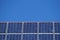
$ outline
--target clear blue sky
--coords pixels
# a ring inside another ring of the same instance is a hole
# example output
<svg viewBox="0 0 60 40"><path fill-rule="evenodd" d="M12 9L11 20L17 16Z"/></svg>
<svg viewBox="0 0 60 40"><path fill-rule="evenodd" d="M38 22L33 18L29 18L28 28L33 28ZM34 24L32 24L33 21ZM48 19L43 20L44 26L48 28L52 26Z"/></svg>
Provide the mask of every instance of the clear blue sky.
<svg viewBox="0 0 60 40"><path fill-rule="evenodd" d="M60 21L60 0L0 0L0 21Z"/></svg>

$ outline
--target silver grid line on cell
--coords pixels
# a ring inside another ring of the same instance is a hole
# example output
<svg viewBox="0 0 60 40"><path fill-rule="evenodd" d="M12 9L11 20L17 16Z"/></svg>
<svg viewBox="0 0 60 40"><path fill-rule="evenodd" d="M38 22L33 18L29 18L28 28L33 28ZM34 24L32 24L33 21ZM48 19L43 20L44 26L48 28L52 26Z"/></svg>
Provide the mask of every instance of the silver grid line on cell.
<svg viewBox="0 0 60 40"><path fill-rule="evenodd" d="M22 22L22 28L21 33L22 31L21 40L23 40L23 34L24 22Z"/></svg>
<svg viewBox="0 0 60 40"><path fill-rule="evenodd" d="M5 35L8 34L6 35L17 34L54 34L52 33L0 33L0 35ZM55 35L58 34L60 34L60 33L55 33Z"/></svg>
<svg viewBox="0 0 60 40"><path fill-rule="evenodd" d="M7 36L8 28L8 21L7 24L6 29L5 40L7 40Z"/></svg>
<svg viewBox="0 0 60 40"><path fill-rule="evenodd" d="M53 24L53 40L55 40L55 30L54 21Z"/></svg>
<svg viewBox="0 0 60 40"><path fill-rule="evenodd" d="M38 35L39 31L39 22L37 22L37 40L39 40L39 33Z"/></svg>

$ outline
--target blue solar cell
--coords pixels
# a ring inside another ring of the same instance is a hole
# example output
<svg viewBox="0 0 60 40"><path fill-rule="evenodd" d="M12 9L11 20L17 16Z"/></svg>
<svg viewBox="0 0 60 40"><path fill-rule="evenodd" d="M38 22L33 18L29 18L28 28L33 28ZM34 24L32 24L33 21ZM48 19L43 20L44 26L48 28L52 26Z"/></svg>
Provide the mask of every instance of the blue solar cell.
<svg viewBox="0 0 60 40"><path fill-rule="evenodd" d="M0 35L0 40L5 40L5 35Z"/></svg>
<svg viewBox="0 0 60 40"><path fill-rule="evenodd" d="M52 33L53 31L53 23L39 23L39 32L42 33Z"/></svg>
<svg viewBox="0 0 60 40"><path fill-rule="evenodd" d="M16 35L12 34L14 35L7 35L7 40L21 40L21 35L14 34Z"/></svg>
<svg viewBox="0 0 60 40"><path fill-rule="evenodd" d="M39 40L53 40L53 35L49 34L40 34L39 36Z"/></svg>
<svg viewBox="0 0 60 40"><path fill-rule="evenodd" d="M22 27L22 23L9 23L8 28L8 33L21 33Z"/></svg>
<svg viewBox="0 0 60 40"><path fill-rule="evenodd" d="M24 30L23 28L24 32L25 33L36 33L37 31L37 23L24 23Z"/></svg>
<svg viewBox="0 0 60 40"><path fill-rule="evenodd" d="M23 40L37 40L37 35L31 34L27 34L23 35Z"/></svg>
<svg viewBox="0 0 60 40"><path fill-rule="evenodd" d="M0 33L5 33L6 29L6 23L0 23Z"/></svg>
<svg viewBox="0 0 60 40"><path fill-rule="evenodd" d="M60 40L60 34L56 34L55 36L55 40Z"/></svg>
<svg viewBox="0 0 60 40"><path fill-rule="evenodd" d="M55 23L55 31L56 33L60 33L60 23Z"/></svg>

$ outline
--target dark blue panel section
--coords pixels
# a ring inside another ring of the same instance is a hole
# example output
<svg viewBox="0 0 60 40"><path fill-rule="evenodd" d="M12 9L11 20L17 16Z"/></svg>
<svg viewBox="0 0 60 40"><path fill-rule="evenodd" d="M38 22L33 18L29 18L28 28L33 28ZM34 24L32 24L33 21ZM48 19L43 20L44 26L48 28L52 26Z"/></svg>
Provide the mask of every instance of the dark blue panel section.
<svg viewBox="0 0 60 40"><path fill-rule="evenodd" d="M23 35L23 40L37 40L37 35L31 34L27 34Z"/></svg>
<svg viewBox="0 0 60 40"><path fill-rule="evenodd" d="M60 23L55 23L55 31L56 33L60 33Z"/></svg>
<svg viewBox="0 0 60 40"><path fill-rule="evenodd" d="M52 33L53 31L53 23L39 23L39 32L42 33Z"/></svg>
<svg viewBox="0 0 60 40"><path fill-rule="evenodd" d="M43 34L39 35L39 40L53 40L53 35L49 34Z"/></svg>
<svg viewBox="0 0 60 40"><path fill-rule="evenodd" d="M60 34L56 35L55 36L55 40L60 40Z"/></svg>
<svg viewBox="0 0 60 40"><path fill-rule="evenodd" d="M0 23L0 33L5 33L6 29L6 23Z"/></svg>
<svg viewBox="0 0 60 40"><path fill-rule="evenodd" d="M19 35L15 34L17 35L12 34L14 35L9 35L7 36L7 40L21 40L21 35Z"/></svg>
<svg viewBox="0 0 60 40"><path fill-rule="evenodd" d="M9 23L8 29L8 33L20 33L22 29L22 23Z"/></svg>
<svg viewBox="0 0 60 40"><path fill-rule="evenodd" d="M0 40L5 40L5 35L0 35Z"/></svg>
<svg viewBox="0 0 60 40"><path fill-rule="evenodd" d="M37 31L37 23L24 23L24 33L36 33Z"/></svg>

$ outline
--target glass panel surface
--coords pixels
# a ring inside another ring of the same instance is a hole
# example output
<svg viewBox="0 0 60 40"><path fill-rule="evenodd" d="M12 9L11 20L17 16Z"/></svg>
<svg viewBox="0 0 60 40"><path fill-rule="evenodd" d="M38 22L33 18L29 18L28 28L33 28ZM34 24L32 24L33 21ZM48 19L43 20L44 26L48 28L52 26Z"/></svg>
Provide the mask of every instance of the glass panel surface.
<svg viewBox="0 0 60 40"><path fill-rule="evenodd" d="M22 23L9 23L8 28L8 33L21 33L22 27Z"/></svg>
<svg viewBox="0 0 60 40"><path fill-rule="evenodd" d="M37 35L31 34L27 34L23 35L23 40L37 40Z"/></svg>
<svg viewBox="0 0 60 40"><path fill-rule="evenodd" d="M53 35L49 34L43 34L39 35L39 40L53 40Z"/></svg>
<svg viewBox="0 0 60 40"><path fill-rule="evenodd" d="M56 34L55 36L55 40L60 40L60 34Z"/></svg>
<svg viewBox="0 0 60 40"><path fill-rule="evenodd" d="M12 34L14 35L7 35L7 40L21 40L21 35L14 34L16 35Z"/></svg>
<svg viewBox="0 0 60 40"><path fill-rule="evenodd" d="M53 31L53 23L39 23L39 32L42 33L52 33Z"/></svg>
<svg viewBox="0 0 60 40"><path fill-rule="evenodd" d="M24 31L23 29L24 33L37 33L37 23L24 23Z"/></svg>
<svg viewBox="0 0 60 40"><path fill-rule="evenodd" d="M55 23L55 31L56 33L60 33L60 23Z"/></svg>
<svg viewBox="0 0 60 40"><path fill-rule="evenodd" d="M0 33L5 33L7 24L5 23L0 23Z"/></svg>
<svg viewBox="0 0 60 40"><path fill-rule="evenodd" d="M5 35L0 35L0 40L5 40Z"/></svg>

